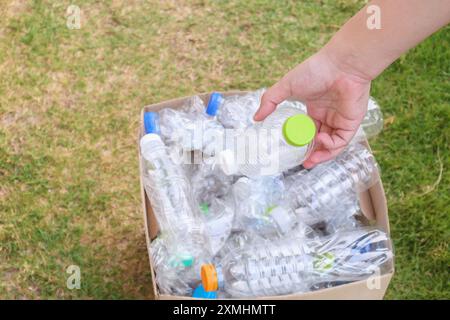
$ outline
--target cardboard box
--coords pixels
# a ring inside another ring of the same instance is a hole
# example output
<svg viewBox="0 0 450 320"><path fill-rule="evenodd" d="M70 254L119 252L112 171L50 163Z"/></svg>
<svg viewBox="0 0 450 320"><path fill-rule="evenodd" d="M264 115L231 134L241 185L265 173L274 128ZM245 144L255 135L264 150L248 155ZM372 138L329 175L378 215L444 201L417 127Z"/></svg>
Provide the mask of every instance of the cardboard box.
<svg viewBox="0 0 450 320"><path fill-rule="evenodd" d="M293 294L278 296L267 296L252 299L308 300L309 299L382 299L385 293L394 272L394 266L393 261L389 269L392 271L382 275L372 277L370 281L364 280L350 283L331 288L305 293ZM361 194L360 199L360 204L364 215L378 227L389 234L389 222L385 195L381 180L367 191ZM157 222L150 203L145 191L142 178L142 160L139 151L142 205L144 217L146 240L148 251L152 279L152 283L148 284L152 287L155 299L195 299L190 297L176 296L168 295L159 293L155 280L154 270L150 250L150 242L157 236L158 230ZM141 115L141 124L139 134L139 140L144 135L143 114L147 111L158 111L164 108L178 108L184 105L190 97L184 97L146 106L143 109ZM244 94L247 92L239 91L221 92L226 96L237 94ZM207 93L198 95L206 104L209 99L210 93Z"/></svg>

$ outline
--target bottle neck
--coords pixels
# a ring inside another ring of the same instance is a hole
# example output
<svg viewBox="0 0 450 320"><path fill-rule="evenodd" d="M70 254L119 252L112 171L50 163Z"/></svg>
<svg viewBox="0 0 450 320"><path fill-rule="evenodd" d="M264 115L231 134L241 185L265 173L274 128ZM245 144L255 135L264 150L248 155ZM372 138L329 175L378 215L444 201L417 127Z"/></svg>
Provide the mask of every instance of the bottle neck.
<svg viewBox="0 0 450 320"><path fill-rule="evenodd" d="M224 289L224 282L223 271L221 266L216 266L217 279L218 285L218 289Z"/></svg>

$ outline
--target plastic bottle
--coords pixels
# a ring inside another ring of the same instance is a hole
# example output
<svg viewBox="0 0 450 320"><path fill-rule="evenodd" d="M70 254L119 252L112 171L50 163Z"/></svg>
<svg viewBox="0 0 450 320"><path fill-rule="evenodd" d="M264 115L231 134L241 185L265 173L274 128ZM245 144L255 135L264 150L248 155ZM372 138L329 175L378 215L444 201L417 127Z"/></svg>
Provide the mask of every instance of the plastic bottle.
<svg viewBox="0 0 450 320"><path fill-rule="evenodd" d="M218 121L226 128L243 129L254 124L253 117L260 105L262 96L265 92L264 88L242 95L234 95L226 97L216 92L211 95L210 102L218 105L219 111L217 114ZM371 96L368 101L368 109L361 125L366 138L370 138L379 134L383 127L383 117L378 102ZM300 110L304 113L308 112L305 104L299 101L291 100L286 100L278 105L278 108L287 107L296 108Z"/></svg>
<svg viewBox="0 0 450 320"><path fill-rule="evenodd" d="M228 194L234 179L230 176L225 175L221 169L216 165L202 163L199 167L192 175L191 180L190 180L195 200L201 205L209 205L214 198L221 198Z"/></svg>
<svg viewBox="0 0 450 320"><path fill-rule="evenodd" d="M161 123L163 140L175 145L179 145L184 151L194 151L198 150L208 155L214 155L216 147L215 144L217 141L221 141L224 134L224 127L216 120L216 114L219 106L214 104L209 105L205 108L202 100L198 97L193 97L189 103L189 107L179 110L167 108L160 111Z"/></svg>
<svg viewBox="0 0 450 320"><path fill-rule="evenodd" d="M223 171L227 174L237 174L251 177L265 175L275 175L301 164L308 156L312 149L313 145L313 140L316 130L313 120L296 108L288 107L281 107L266 118L263 122L246 129L243 135L238 135L234 150L229 149L222 151L219 155L219 162Z"/></svg>
<svg viewBox="0 0 450 320"><path fill-rule="evenodd" d="M229 196L224 199L216 198L212 200L208 205L204 203L200 205L204 217L205 225L205 231L210 243L212 254L215 255L224 245L232 231L233 222L235 210L233 200Z"/></svg>
<svg viewBox="0 0 450 320"><path fill-rule="evenodd" d="M374 157L368 149L360 144L354 144L349 147L334 160L319 165L308 171L302 171L296 175L289 177L294 180L287 192L286 198L289 202L288 206L296 212L298 219L309 225L325 220L340 212L349 212L346 208L353 205L358 193L362 192L372 186L379 179L379 173L378 166Z"/></svg>
<svg viewBox="0 0 450 320"><path fill-rule="evenodd" d="M338 210L326 221L324 221L326 226L326 234L332 234L340 230L349 230L358 228L363 227L364 216L361 210L357 196L355 194L354 200L350 202L339 206Z"/></svg>
<svg viewBox="0 0 450 320"><path fill-rule="evenodd" d="M169 247L167 244L167 239L159 237L151 241L150 248L153 266L155 271L155 280L158 286L159 292L165 294L169 294L183 296L190 296L192 293L192 287L196 285L199 280L198 269L192 267L192 256L173 253L181 250L173 250L173 244Z"/></svg>
<svg viewBox="0 0 450 320"><path fill-rule="evenodd" d="M393 257L388 236L380 230L369 228L364 228L357 230L339 232L331 236L312 240L301 238L287 238L248 247L231 253L224 258L221 265L206 264L202 266L201 273L203 287L207 291L223 290L234 297L248 297L277 295L309 291L313 284L334 281L354 281L363 279L373 274L381 268L387 267L387 262Z"/></svg>
<svg viewBox="0 0 450 320"><path fill-rule="evenodd" d="M245 231L233 231L227 239L219 252L214 256L213 262L218 263L227 255L231 252L242 249L243 248L251 243L255 243L258 241L264 240L257 235L247 230Z"/></svg>
<svg viewBox="0 0 450 320"><path fill-rule="evenodd" d="M170 156L167 148L162 141L159 135L158 114L153 112L146 112L144 118L146 133L141 139L140 145L143 162L143 171L144 186L158 222L160 231L166 242L170 252L176 255L190 256L191 264L197 263L200 257L205 257L211 249L204 233L204 227L199 215L199 211L192 198L191 189L182 169L174 163Z"/></svg>
<svg viewBox="0 0 450 320"><path fill-rule="evenodd" d="M218 121L226 128L233 129L244 129L254 123L253 116L259 107L262 95L266 89L261 89L259 90L242 95L234 95L226 97L217 92L212 93L208 104L211 105L217 106L218 111L217 116Z"/></svg>
<svg viewBox="0 0 450 320"><path fill-rule="evenodd" d="M372 97L370 97L368 103L368 109L366 114L363 120L361 125L364 131L366 137L369 138L373 137L377 135L382 131L384 123L383 122L383 116L379 105L376 100Z"/></svg>
<svg viewBox="0 0 450 320"><path fill-rule="evenodd" d="M368 103L368 108L366 113L357 132L350 143L357 143L373 137L377 135L382 131L384 123L383 120L383 116L380 108L378 104L374 98L370 96Z"/></svg>
<svg viewBox="0 0 450 320"><path fill-rule="evenodd" d="M268 176L264 177L254 178L241 177L233 186L232 191L236 208L235 223L234 230L248 230L266 238L281 236L286 234L296 226L296 217L293 211L282 208L279 205L282 201L285 189L282 181L279 177L273 176Z"/></svg>

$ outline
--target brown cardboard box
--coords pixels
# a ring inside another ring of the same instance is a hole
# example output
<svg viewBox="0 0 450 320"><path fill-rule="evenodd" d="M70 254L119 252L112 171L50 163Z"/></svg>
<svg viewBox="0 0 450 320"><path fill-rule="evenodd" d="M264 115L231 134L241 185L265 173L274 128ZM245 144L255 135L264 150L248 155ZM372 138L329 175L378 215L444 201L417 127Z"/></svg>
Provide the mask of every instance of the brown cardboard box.
<svg viewBox="0 0 450 320"><path fill-rule="evenodd" d="M394 265L392 264L390 272L379 276L373 277L368 281L364 280L326 289L305 293L268 297L261 297L256 299L306 300L309 299L382 299L385 293L394 272ZM360 205L365 215L368 219L373 221L376 226L389 233L389 224L386 200L384 191L381 180L360 196ZM155 299L195 299L193 298L160 294L155 281L154 270L150 250L150 241L156 237L158 230L157 222L150 203L144 189L142 178L142 161L139 151L139 155L141 178L141 190L145 227L146 240L152 277L152 287ZM144 133L143 118L144 111L158 111L164 108L178 108L185 104L189 97L184 97L146 106L143 109L141 115L141 125L139 135L140 140ZM222 93L226 96L247 93L240 91L230 91ZM209 99L209 93L199 95L206 104Z"/></svg>

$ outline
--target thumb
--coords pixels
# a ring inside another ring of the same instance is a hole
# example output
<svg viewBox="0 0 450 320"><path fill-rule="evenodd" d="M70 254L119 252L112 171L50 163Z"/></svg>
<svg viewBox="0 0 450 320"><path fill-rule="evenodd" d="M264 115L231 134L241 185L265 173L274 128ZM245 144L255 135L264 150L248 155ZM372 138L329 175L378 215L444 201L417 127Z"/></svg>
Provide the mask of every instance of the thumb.
<svg viewBox="0 0 450 320"><path fill-rule="evenodd" d="M263 95L261 99L261 103L259 108L254 116L254 121L261 121L263 120L276 109L277 105L291 96L291 92L290 85L289 81L284 77L267 90Z"/></svg>

